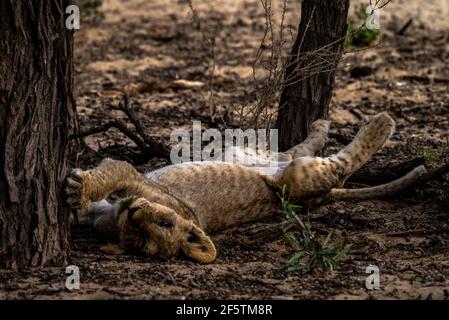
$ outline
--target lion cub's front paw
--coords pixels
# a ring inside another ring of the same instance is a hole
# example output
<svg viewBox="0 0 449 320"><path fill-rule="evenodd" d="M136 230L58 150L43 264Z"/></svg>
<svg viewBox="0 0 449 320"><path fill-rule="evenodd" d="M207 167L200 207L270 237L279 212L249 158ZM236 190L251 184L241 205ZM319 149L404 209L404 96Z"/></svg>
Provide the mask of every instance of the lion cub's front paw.
<svg viewBox="0 0 449 320"><path fill-rule="evenodd" d="M85 185L86 172L80 169L73 169L66 179L65 184L65 191L67 198L66 202L71 208L75 209L79 209L87 207L89 200L86 194L86 183Z"/></svg>

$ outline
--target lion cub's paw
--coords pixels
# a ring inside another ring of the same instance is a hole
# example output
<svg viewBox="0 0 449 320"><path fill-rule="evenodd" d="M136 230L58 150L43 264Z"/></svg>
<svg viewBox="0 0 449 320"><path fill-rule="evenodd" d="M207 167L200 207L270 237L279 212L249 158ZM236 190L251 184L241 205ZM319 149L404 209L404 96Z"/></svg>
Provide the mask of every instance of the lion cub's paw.
<svg viewBox="0 0 449 320"><path fill-rule="evenodd" d="M73 209L81 209L87 207L88 203L88 200L85 194L86 194L84 179L85 179L85 172L80 169L73 169L70 174L66 177L65 184L66 203Z"/></svg>

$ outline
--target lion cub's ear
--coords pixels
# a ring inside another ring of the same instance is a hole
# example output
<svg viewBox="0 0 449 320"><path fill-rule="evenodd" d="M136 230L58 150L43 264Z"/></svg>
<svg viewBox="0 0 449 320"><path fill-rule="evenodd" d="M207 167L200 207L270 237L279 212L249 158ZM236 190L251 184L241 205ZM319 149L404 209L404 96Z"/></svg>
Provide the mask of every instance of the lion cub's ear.
<svg viewBox="0 0 449 320"><path fill-rule="evenodd" d="M215 246L211 239L199 228L197 226L193 225L192 231L188 232L186 238L182 241L181 247L185 255L197 261L204 263L209 263L213 262L216 258L216 254L217 254Z"/></svg>
<svg viewBox="0 0 449 320"><path fill-rule="evenodd" d="M116 244L107 243L109 244L100 247L100 251L101 251L107 254L114 255L121 255L125 253L125 250L118 245Z"/></svg>

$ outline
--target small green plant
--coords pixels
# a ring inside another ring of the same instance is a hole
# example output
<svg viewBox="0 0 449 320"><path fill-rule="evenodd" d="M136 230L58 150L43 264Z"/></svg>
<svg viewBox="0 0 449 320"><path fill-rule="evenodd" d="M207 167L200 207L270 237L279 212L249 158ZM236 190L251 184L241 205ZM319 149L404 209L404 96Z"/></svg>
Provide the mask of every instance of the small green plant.
<svg viewBox="0 0 449 320"><path fill-rule="evenodd" d="M282 229L283 234L287 242L295 251L289 259L283 271L290 272L298 271L304 273L309 272L316 268L321 268L333 271L340 260L344 257L346 253L345 249L339 248L331 245L332 232L328 233L327 237L323 240L318 237L312 227L309 220L304 223L296 213L300 206L294 204L285 192L285 185L282 189L282 193L278 195L281 201L281 209L284 216L288 222L287 226Z"/></svg>
<svg viewBox="0 0 449 320"><path fill-rule="evenodd" d="M348 22L348 30L347 35L345 41L345 47L351 47L349 46L360 47L364 47L369 46L375 42L379 38L380 34L380 30L374 29L369 29L364 26L360 27L365 22L368 17L364 7L360 5L361 6L357 6L353 17L350 18Z"/></svg>
<svg viewBox="0 0 449 320"><path fill-rule="evenodd" d="M437 150L432 150L419 145L411 145L411 149L419 156L423 158L425 160L429 162L435 162L440 160L444 155L448 153L449 149L447 145L439 147Z"/></svg>
<svg viewBox="0 0 449 320"><path fill-rule="evenodd" d="M102 16L102 15L99 11L100 6L103 4L103 0L78 0L79 6L80 9L82 13L86 14L86 16Z"/></svg>
<svg viewBox="0 0 449 320"><path fill-rule="evenodd" d="M439 160L439 157L434 151L426 149L422 149L419 153L426 161L430 161L433 162Z"/></svg>

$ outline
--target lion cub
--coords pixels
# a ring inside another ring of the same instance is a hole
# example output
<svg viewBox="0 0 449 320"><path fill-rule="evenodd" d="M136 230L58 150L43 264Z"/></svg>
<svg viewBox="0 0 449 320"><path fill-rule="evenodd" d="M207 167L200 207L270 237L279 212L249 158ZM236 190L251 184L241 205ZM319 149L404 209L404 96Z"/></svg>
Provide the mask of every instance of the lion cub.
<svg viewBox="0 0 449 320"><path fill-rule="evenodd" d="M126 162L106 159L95 169L87 170L75 169L67 178L67 202L72 208L81 209L86 208L94 226L98 231L115 233L119 237L122 250L131 251L150 256L174 257L181 253L195 260L206 263L214 261L217 253L214 244L206 234L227 228L231 226L261 219L279 211L278 189L284 185L291 196L300 200L319 197L328 193L334 188L342 186L347 178L367 161L385 142L394 130L394 121L384 112L373 118L369 124L361 129L352 143L333 156L325 158L315 157L315 153L324 147L327 140L329 122L322 120L316 121L311 128L311 134L303 143L283 153L279 153L280 164L277 171L273 174L242 165L220 162L186 163L169 166L143 175ZM104 200L111 192L122 191L126 196L113 205Z"/></svg>

